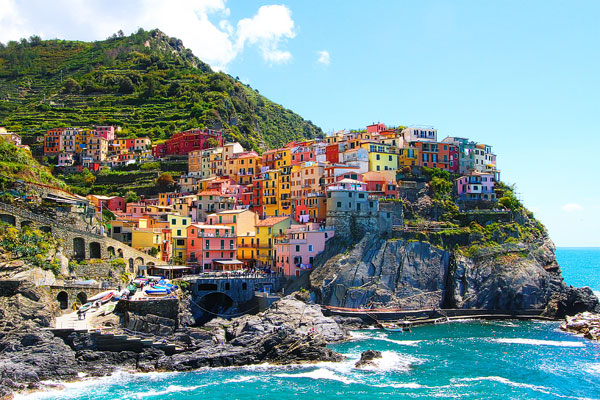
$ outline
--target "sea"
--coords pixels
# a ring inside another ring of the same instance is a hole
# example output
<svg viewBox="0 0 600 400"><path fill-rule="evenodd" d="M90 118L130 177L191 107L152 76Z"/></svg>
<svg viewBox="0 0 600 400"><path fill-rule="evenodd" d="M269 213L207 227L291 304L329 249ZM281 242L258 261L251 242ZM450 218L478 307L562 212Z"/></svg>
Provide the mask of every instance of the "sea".
<svg viewBox="0 0 600 400"><path fill-rule="evenodd" d="M108 377L65 384L63 389L17 396L21 399L278 399L421 399L440 398L487 399L600 399L600 344L560 331L558 322L534 321L464 321L419 327L408 333L395 333L372 329L352 332L352 341L330 346L347 357L343 362L287 366L283 367L265 364L240 368L205 369L184 373L131 373L124 371ZM600 294L600 248L558 248L556 254L566 282L575 286L589 286ZM361 353L368 349L380 350L383 354L377 365L359 370L354 366Z"/></svg>

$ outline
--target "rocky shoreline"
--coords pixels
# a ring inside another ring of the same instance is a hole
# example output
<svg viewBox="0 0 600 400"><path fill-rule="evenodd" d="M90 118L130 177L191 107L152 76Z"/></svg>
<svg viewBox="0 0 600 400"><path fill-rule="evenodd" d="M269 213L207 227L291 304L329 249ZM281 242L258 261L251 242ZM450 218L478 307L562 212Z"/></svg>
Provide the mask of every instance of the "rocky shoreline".
<svg viewBox="0 0 600 400"><path fill-rule="evenodd" d="M87 377L102 377L123 369L141 372L164 371L188 371L204 367L228 367L267 363L283 365L327 361L342 361L344 357L328 348L327 344L348 338L347 331L331 318L323 316L320 306L308 304L292 296L283 299L265 312L257 315L247 315L230 320L216 319L201 328L182 328L167 339L183 347L183 351L170 355L157 348L144 348L141 352L127 351L99 351L91 333L73 332L63 340L33 321L24 319L21 313L11 314L12 320L7 322L12 328L8 333L5 326L0 335L0 382L0 398L9 398L15 391L44 390L43 380L70 381L79 379L83 373ZM1 298L6 306L2 310L12 310L17 303L27 301L21 293L9 299Z"/></svg>
<svg viewBox="0 0 600 400"><path fill-rule="evenodd" d="M568 332L582 335L586 338L597 341L600 340L600 314L596 314L588 312L584 312L573 316L567 316L566 321L561 324L561 329Z"/></svg>

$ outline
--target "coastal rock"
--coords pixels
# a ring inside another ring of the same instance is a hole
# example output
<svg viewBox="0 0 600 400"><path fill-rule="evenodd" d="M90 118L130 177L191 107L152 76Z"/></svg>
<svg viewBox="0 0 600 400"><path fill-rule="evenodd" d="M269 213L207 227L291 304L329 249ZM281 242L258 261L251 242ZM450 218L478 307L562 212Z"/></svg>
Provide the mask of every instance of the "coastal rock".
<svg viewBox="0 0 600 400"><path fill-rule="evenodd" d="M389 308L427 308L440 307L445 296L446 283L450 261L450 254L427 243L415 242L407 242L400 240L386 240L371 234L366 236L346 254L331 259L322 266L314 270L311 275L311 286L317 294L317 299L322 303L327 305L354 308L382 307Z"/></svg>
<svg viewBox="0 0 600 400"><path fill-rule="evenodd" d="M353 308L390 308L417 309L451 308L462 309L481 309L514 312L521 310L545 310L544 316L559 318L582 311L593 311L599 309L598 300L588 288L568 288L562 279L554 253L554 245L547 236L542 236L530 243L511 243L481 248L475 255L468 257L457 252L448 252L429 243L383 238L371 234L366 236L351 249L329 259L314 269L310 276L311 288L318 302L325 305Z"/></svg>
<svg viewBox="0 0 600 400"><path fill-rule="evenodd" d="M563 283L559 290L553 293L544 311L543 316L558 319L562 319L569 315L573 315L587 311L591 311L596 313L600 313L600 301L589 287L575 288L571 286L568 287Z"/></svg>
<svg viewBox="0 0 600 400"><path fill-rule="evenodd" d="M596 314L588 312L583 312L571 317L567 316L566 321L561 324L561 329L570 332L583 335L587 338L593 340L600 340L600 314Z"/></svg>
<svg viewBox="0 0 600 400"><path fill-rule="evenodd" d="M361 358L360 359L355 365L356 368L363 368L367 366L375 366L375 364L373 360L382 358L382 354L380 351L372 350L366 350L361 354Z"/></svg>
<svg viewBox="0 0 600 400"><path fill-rule="evenodd" d="M346 338L346 333L332 318L323 316L320 305L310 305L295 299L293 294L287 297L275 303L266 311L257 315L247 315L234 319L227 328L227 336L230 340L235 338L239 338L248 334L254 335L261 334L266 334L281 330L291 331L299 335L305 335L312 333L322 336L325 341L330 342L339 341Z"/></svg>

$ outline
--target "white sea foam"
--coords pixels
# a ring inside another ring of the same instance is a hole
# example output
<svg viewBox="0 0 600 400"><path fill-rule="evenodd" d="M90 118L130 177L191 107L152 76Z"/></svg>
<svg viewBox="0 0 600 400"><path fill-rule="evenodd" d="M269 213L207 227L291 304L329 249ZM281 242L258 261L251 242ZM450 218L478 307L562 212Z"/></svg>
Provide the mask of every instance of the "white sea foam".
<svg viewBox="0 0 600 400"><path fill-rule="evenodd" d="M539 346L546 346L569 347L585 347L584 343L572 341L562 341L542 340L523 338L498 338L493 340L500 343L519 344L523 344Z"/></svg>
<svg viewBox="0 0 600 400"><path fill-rule="evenodd" d="M137 399L140 399L148 397L152 397L163 396L172 393L176 393L193 391L199 389L199 388L208 386L208 384L204 384L206 385L186 386L174 385L170 385L166 388L162 390L150 390L146 392L137 393L132 396Z"/></svg>
<svg viewBox="0 0 600 400"><path fill-rule="evenodd" d="M530 389L530 390L542 393L551 395L555 397L572 399L581 400L591 400L593 399L558 394L553 392L550 388L542 386L530 384L525 383L515 382L503 377L497 376L489 376L485 377L465 378L459 378L451 380L454 381L472 382L481 381L492 381L500 383L514 387Z"/></svg>
<svg viewBox="0 0 600 400"><path fill-rule="evenodd" d="M388 372L389 371L408 371L413 364L418 364L422 362L420 359L392 351L382 351L382 357L371 361L373 362L358 369L362 370Z"/></svg>
<svg viewBox="0 0 600 400"><path fill-rule="evenodd" d="M22 400L43 399L60 395L61 398L70 399L78 399L89 392L90 387L103 386L127 380L132 374L125 371L117 371L111 375L103 377L98 377L69 382L55 381L51 380L41 381L41 383L49 387L49 390L44 390L32 393L25 393L15 394L14 399Z"/></svg>
<svg viewBox="0 0 600 400"><path fill-rule="evenodd" d="M590 373L598 375L600 375L600 363L593 363L595 364L590 364L586 366L585 370Z"/></svg>
<svg viewBox="0 0 600 400"><path fill-rule="evenodd" d="M384 333L373 334L369 334L362 332L351 331L350 334L353 340L357 341L364 340L376 340L390 342L395 344L402 345L414 346L418 344L422 340L399 340L391 339Z"/></svg>
<svg viewBox="0 0 600 400"><path fill-rule="evenodd" d="M492 381L497 382L508 385L514 387L527 388L539 392L547 394L551 394L550 389L546 387L529 384L517 382L512 381L506 378L498 376L489 376L485 377L465 378L459 378L455 380L460 381L466 382L481 381Z"/></svg>
<svg viewBox="0 0 600 400"><path fill-rule="evenodd" d="M341 382L347 384L360 383L355 380L339 374L329 369L325 368L319 368L312 371L294 374L288 373L274 374L274 376L284 378L306 378L318 380L329 380Z"/></svg>
<svg viewBox="0 0 600 400"><path fill-rule="evenodd" d="M593 292L600 301L600 291L593 291Z"/></svg>

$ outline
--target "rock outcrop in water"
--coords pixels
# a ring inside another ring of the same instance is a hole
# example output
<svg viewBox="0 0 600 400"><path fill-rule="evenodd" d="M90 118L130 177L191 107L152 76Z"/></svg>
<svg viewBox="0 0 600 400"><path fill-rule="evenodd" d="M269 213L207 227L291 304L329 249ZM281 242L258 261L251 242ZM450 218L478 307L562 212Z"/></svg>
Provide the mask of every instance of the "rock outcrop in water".
<svg viewBox="0 0 600 400"><path fill-rule="evenodd" d="M598 300L588 288L576 289L566 286L562 278L554 256L554 246L548 238L533 243L507 244L482 251L475 257L469 257L453 251L448 251L425 242L386 239L372 235L367 235L349 251L332 257L311 273L311 285L318 302L327 305L354 308L393 308L416 309L449 308L473 308L490 310L511 311L530 309L546 309L545 316L561 319L566 314L599 308Z"/></svg>
<svg viewBox="0 0 600 400"><path fill-rule="evenodd" d="M585 337L592 340L600 340L600 314L593 314L588 312L584 312L571 317L567 316L566 321L561 324L561 329L570 332L583 335Z"/></svg>

